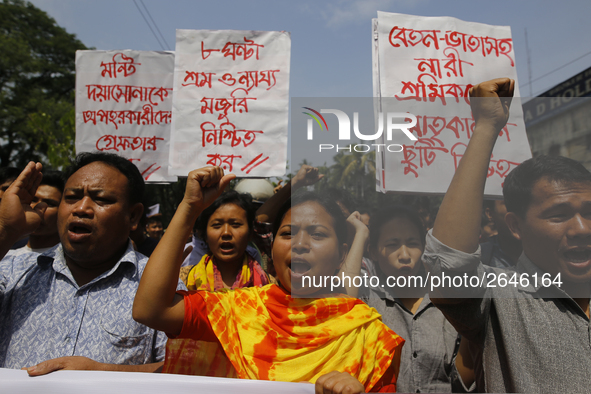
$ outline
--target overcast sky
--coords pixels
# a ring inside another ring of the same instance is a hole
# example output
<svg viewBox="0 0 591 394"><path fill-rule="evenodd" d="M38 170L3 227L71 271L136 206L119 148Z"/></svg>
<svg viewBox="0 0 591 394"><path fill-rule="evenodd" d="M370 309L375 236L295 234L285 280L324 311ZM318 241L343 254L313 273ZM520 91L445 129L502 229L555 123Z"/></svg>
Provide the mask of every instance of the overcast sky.
<svg viewBox="0 0 591 394"><path fill-rule="evenodd" d="M511 27L520 89L523 96L536 95L591 66L591 32L589 28L591 0L496 0L492 1L462 0L334 0L330 1L236 0L143 0L149 15L138 0L32 0L34 4L44 10L69 32L75 34L86 46L98 49L174 50L176 29L284 30L291 32L292 44L290 96L295 97L368 97L372 95L371 66L371 19L377 17L377 10L425 16L452 16L463 20ZM532 85L528 84L529 78L525 29L527 29L530 56ZM151 23L156 35L163 34L159 44L143 17Z"/></svg>

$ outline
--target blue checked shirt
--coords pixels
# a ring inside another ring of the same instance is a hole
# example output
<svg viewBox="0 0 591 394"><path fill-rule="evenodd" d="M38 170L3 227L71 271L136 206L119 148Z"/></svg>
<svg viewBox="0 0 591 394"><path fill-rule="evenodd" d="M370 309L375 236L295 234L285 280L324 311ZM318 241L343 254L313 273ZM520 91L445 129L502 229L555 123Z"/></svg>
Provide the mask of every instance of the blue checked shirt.
<svg viewBox="0 0 591 394"><path fill-rule="evenodd" d="M164 357L166 338L164 334L134 321L132 317L132 306L141 275L147 262L146 257L134 251L130 242L126 252L113 268L82 287L77 285L66 264L61 244L43 254L29 253L18 255L7 255L0 263L0 368L19 368L31 366L46 360L66 356L84 356L103 363L138 365L162 361Z"/></svg>

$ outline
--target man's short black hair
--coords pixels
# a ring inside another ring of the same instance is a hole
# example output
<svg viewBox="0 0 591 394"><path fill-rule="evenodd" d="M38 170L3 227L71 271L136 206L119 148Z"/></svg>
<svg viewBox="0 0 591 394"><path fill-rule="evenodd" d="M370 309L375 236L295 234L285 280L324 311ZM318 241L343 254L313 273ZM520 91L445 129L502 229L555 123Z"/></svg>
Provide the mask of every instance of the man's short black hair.
<svg viewBox="0 0 591 394"><path fill-rule="evenodd" d="M540 156L526 160L510 172L506 178L503 188L503 193L506 207L508 212L512 212L524 219L527 210L531 204L533 187L539 180L544 179L562 184L574 184L589 183L591 187L591 174L583 165L576 161L562 156Z"/></svg>
<svg viewBox="0 0 591 394"><path fill-rule="evenodd" d="M145 186L144 179L136 166L128 160L120 156L114 154L102 152L85 152L77 155L75 161L68 169L66 173L68 179L77 171L83 167L94 162L101 162L113 167L123 174L128 179L128 201L130 205L142 202Z"/></svg>
<svg viewBox="0 0 591 394"><path fill-rule="evenodd" d="M195 226L198 235L202 240L206 240L207 228L207 223L216 210L222 206L228 204L233 204L238 206L243 209L246 213L249 231L251 234L253 229L255 217L255 212L252 201L252 195L245 193L241 193L234 191L230 191L223 194L215 200L213 204L206 208L197 219Z"/></svg>
<svg viewBox="0 0 591 394"><path fill-rule="evenodd" d="M19 169L14 167L4 167L0 168L0 184L2 184L10 180L14 181L18 177L22 170Z"/></svg>
<svg viewBox="0 0 591 394"><path fill-rule="evenodd" d="M63 194L66 179L65 175L62 171L52 170L48 171L43 171L42 179L40 185L46 185L57 188Z"/></svg>
<svg viewBox="0 0 591 394"><path fill-rule="evenodd" d="M158 223L162 224L163 222L161 214L156 216L152 216L146 219L146 225L148 225L154 223Z"/></svg>

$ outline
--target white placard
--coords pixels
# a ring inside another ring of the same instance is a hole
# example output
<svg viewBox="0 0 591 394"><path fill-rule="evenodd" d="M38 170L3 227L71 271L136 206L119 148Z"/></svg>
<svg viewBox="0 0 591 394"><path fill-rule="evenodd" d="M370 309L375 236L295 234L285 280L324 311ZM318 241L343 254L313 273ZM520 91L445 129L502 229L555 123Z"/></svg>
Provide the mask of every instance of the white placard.
<svg viewBox="0 0 591 394"><path fill-rule="evenodd" d="M462 21L451 17L424 17L378 12L377 24L374 20L374 60L374 81L374 91L381 100L381 111L388 112L389 108L401 109L416 116L417 124L411 130L417 141L404 138L404 152L393 154L383 150L377 154L377 190L417 193L445 193L472 134L474 124L469 105L468 92L471 86L484 81L501 77L516 79L515 96L520 97L510 28ZM531 151L527 139L520 100L514 98L511 108L510 119L498 138L491 160L485 192L489 196L502 196L502 184L508 172L523 161L531 157Z"/></svg>
<svg viewBox="0 0 591 394"><path fill-rule="evenodd" d="M205 166L216 165L240 177L259 177L280 176L285 173L287 152L289 81L290 63L290 34L284 32L239 31L177 30L173 104L173 118L169 174L185 175L193 169Z"/></svg>
<svg viewBox="0 0 591 394"><path fill-rule="evenodd" d="M246 394L277 393L288 394L314 394L314 384L263 381L180 375L156 373L139 373L92 371L59 371L37 377L29 377L26 371L0 368L0 392L8 394L22 394L38 393L49 394L102 394L106 393L143 394L159 394L164 393L187 394L233 394L237 393Z"/></svg>
<svg viewBox="0 0 591 394"><path fill-rule="evenodd" d="M131 160L138 168L147 182L177 181L175 176L168 176L168 166L169 144L172 110L172 91L174 64L174 54L170 52L155 52L123 50L119 51L76 51L76 153L84 152L103 151L117 154Z"/></svg>

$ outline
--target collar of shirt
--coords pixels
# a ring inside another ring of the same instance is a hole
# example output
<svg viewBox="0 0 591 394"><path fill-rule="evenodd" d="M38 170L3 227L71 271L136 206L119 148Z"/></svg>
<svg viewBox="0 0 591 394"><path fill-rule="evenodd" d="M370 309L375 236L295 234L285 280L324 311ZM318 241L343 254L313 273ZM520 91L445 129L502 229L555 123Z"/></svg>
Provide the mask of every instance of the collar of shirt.
<svg viewBox="0 0 591 394"><path fill-rule="evenodd" d="M553 283L549 286L543 286L543 276L548 274L531 261L523 251L518 260L516 268L516 272L518 276L526 274L528 279L528 286L523 287L519 285L518 289L520 292L531 293L531 294L538 293L537 297L542 298L551 296L559 298L571 298L569 294L565 292L562 288L555 286ZM537 280L533 279L537 276ZM553 277L550 278L552 281ZM519 282L520 278L517 279Z"/></svg>
<svg viewBox="0 0 591 394"><path fill-rule="evenodd" d="M402 308L406 310L406 308L402 302L401 298L395 296L392 291L388 291L384 288L380 287L371 287L370 289L374 291L380 298L387 300L390 302L394 302L399 304ZM433 305L427 292L423 297L423 298L419 307L413 315L417 316L424 310L431 306L435 306Z"/></svg>
<svg viewBox="0 0 591 394"><path fill-rule="evenodd" d="M131 242L129 241L126 251L114 266L108 271L98 276L88 283L81 287L78 286L71 273L66 263L62 245L61 243L50 250L38 256L37 260L37 264L41 266L51 264L54 271L63 275L75 286L80 289L91 285L107 277L111 276L119 269L128 269L130 275L134 275L138 273L138 261L136 253Z"/></svg>

